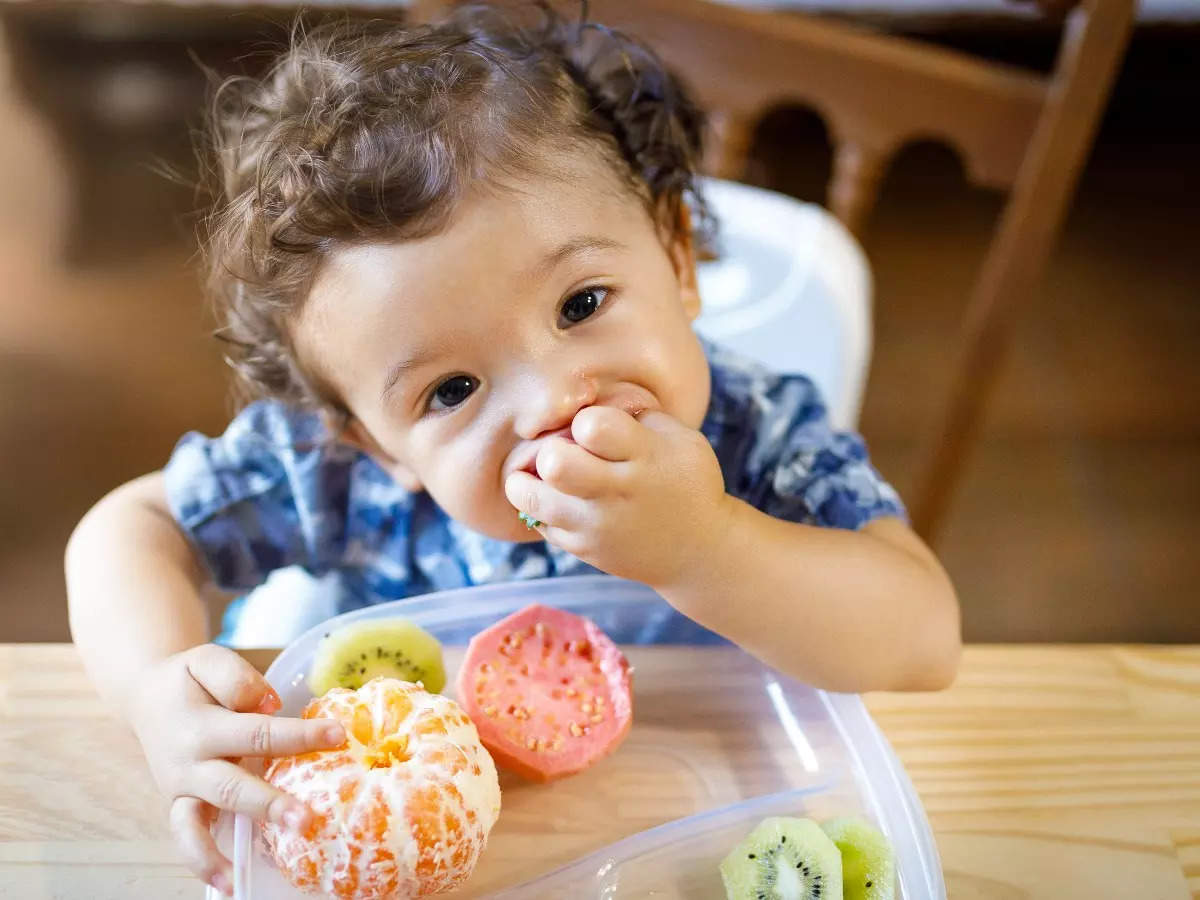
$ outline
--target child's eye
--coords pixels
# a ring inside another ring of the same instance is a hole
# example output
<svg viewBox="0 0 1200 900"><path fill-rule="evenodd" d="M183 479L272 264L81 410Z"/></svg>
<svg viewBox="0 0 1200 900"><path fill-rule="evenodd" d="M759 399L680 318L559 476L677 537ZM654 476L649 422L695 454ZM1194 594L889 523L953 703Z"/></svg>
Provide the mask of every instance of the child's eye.
<svg viewBox="0 0 1200 900"><path fill-rule="evenodd" d="M609 289L601 287L589 287L572 295L565 300L560 311L560 319L570 324L578 323L592 316L602 305L608 297Z"/></svg>
<svg viewBox="0 0 1200 900"><path fill-rule="evenodd" d="M430 410L438 410L452 408L462 403L475 391L479 384L476 378L466 375L455 375L441 382L435 389L430 401Z"/></svg>

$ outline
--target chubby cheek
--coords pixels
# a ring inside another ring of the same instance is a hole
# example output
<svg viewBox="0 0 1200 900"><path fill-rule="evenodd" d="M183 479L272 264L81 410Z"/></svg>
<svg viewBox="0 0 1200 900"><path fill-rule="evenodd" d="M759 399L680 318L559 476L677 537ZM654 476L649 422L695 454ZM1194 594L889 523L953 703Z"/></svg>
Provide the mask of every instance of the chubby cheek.
<svg viewBox="0 0 1200 900"><path fill-rule="evenodd" d="M699 429L707 410L710 396L710 372L702 347L688 328L687 332L677 335L660 362L660 376L663 387L657 392L666 412L690 428Z"/></svg>
<svg viewBox="0 0 1200 900"><path fill-rule="evenodd" d="M517 514L504 495L501 474L503 454L485 451L485 444L455 441L456 447L444 448L423 458L437 460L433 465L421 467L418 473L427 492L450 517L471 529L496 539L517 541L541 538L536 533L527 531L517 518Z"/></svg>

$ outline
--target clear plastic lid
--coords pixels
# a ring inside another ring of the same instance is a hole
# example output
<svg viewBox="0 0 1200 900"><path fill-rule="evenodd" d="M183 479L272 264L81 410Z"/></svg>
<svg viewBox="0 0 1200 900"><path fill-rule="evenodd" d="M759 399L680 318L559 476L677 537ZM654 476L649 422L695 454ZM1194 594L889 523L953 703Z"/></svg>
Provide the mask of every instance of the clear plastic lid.
<svg viewBox="0 0 1200 900"><path fill-rule="evenodd" d="M820 819L856 814L876 823L895 847L899 895L909 900L945 898L945 888L930 827L906 773L857 696L823 692L784 677L732 645L641 645L649 633L684 634L672 620L683 618L647 587L606 576L585 576L510 583L431 594L351 612L306 632L277 658L265 675L284 701L281 715L297 715L312 696L304 680L317 645L327 631L353 621L402 615L419 623L445 643L448 672L454 673L468 638L529 603L545 603L590 617L625 648L634 669L634 723L624 743L609 757L581 774L547 785L532 784L502 773L502 812L475 874L454 897L554 898L724 898L717 864L762 817L797 814ZM237 900L301 900L304 896L286 883L263 850L257 828L245 818L222 816L217 827L218 843L233 857Z"/></svg>

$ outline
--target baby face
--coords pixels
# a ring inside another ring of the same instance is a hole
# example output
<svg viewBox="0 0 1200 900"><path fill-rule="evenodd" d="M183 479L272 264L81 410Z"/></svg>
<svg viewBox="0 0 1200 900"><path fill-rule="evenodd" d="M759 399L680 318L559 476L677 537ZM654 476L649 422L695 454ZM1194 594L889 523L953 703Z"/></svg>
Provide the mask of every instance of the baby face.
<svg viewBox="0 0 1200 900"><path fill-rule="evenodd" d="M606 164L583 154L565 159L555 176L531 176L496 189L481 189L463 200L446 229L424 239L339 249L326 261L293 328L293 340L304 364L338 394L356 419L348 434L409 489L424 488L449 515L477 531L506 541L539 539L521 523L504 493L505 478L514 470L532 471L540 444L551 438L568 437L575 414L592 405L613 406L636 416L649 409L667 413L693 429L699 427L709 402L709 369L690 323L699 310L690 246L666 243L643 203L624 189Z"/></svg>

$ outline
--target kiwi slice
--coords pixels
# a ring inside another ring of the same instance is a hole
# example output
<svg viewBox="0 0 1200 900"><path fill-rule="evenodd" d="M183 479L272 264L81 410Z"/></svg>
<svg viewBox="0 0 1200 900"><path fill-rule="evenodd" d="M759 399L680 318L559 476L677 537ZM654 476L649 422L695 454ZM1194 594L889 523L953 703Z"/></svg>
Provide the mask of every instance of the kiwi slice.
<svg viewBox="0 0 1200 900"><path fill-rule="evenodd" d="M823 830L812 819L773 817L762 821L719 865L728 900L842 900L842 860L837 848Z"/></svg>
<svg viewBox="0 0 1200 900"><path fill-rule="evenodd" d="M441 645L434 637L414 623L404 618L366 620L348 625L326 634L318 646L308 678L308 685L316 697L335 687L357 689L373 678L383 676L421 683L429 692L440 693L446 682Z"/></svg>
<svg viewBox="0 0 1200 900"><path fill-rule="evenodd" d="M845 900L893 900L895 893L895 858L893 849L885 836L873 826L858 818L848 817L827 821L821 826L841 853Z"/></svg>

